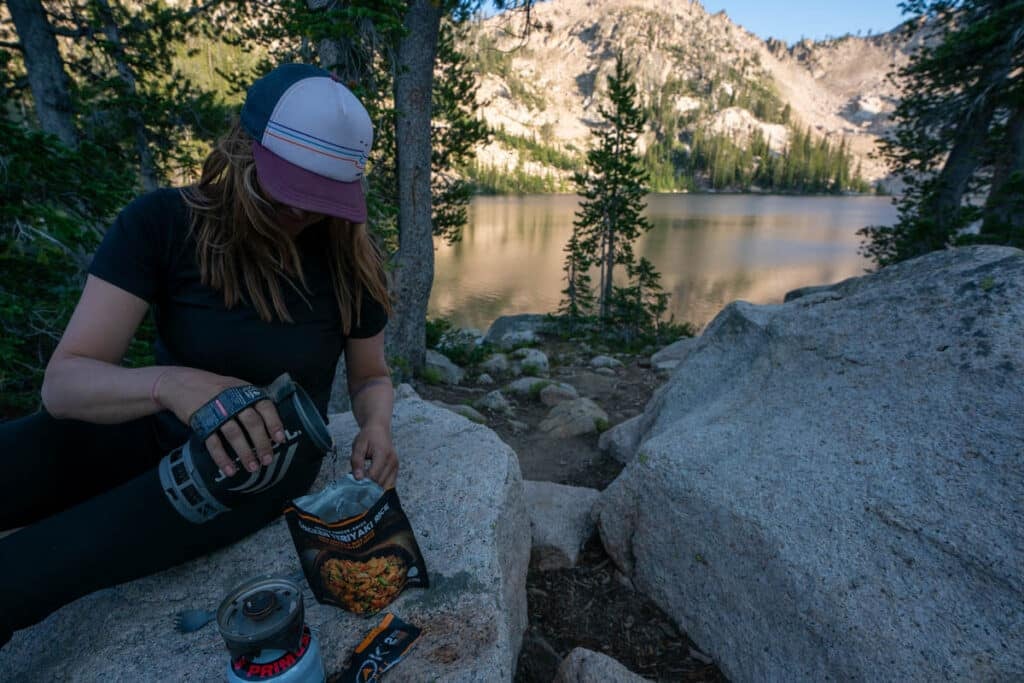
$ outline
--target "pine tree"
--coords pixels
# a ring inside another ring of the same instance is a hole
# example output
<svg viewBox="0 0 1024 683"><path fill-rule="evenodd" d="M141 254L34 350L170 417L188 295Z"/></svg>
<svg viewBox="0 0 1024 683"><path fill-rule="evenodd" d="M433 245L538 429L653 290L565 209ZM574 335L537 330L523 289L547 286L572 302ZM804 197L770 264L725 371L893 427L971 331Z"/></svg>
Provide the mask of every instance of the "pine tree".
<svg viewBox="0 0 1024 683"><path fill-rule="evenodd" d="M473 195L473 183L456 173L456 169L463 167L475 156L474 149L478 144L486 142L488 137L486 124L478 114L479 107L476 96L477 84L476 77L467 69L468 57L456 48L455 39L466 34L466 22L458 23L458 17L444 19L440 28L437 57L439 76L433 83L434 110L432 123L434 152L431 161L433 205L433 234L453 244L461 238L461 231L468 221L467 208Z"/></svg>
<svg viewBox="0 0 1024 683"><path fill-rule="evenodd" d="M650 229L651 225L641 214L645 206L648 175L636 150L636 141L643 129L644 117L636 103L637 90L621 52L616 55L615 74L607 77L610 108L602 106L598 109L606 124L595 132L596 144L587 154L587 170L573 175L579 192L583 197L574 224L578 234L580 248L600 270L598 297L599 317L608 322L613 292L613 276L616 265L629 266L634 262L633 244L640 234Z"/></svg>
<svg viewBox="0 0 1024 683"><path fill-rule="evenodd" d="M1019 0L913 0L902 3L904 11L921 16L908 24L908 32L929 21L942 41L927 43L892 77L902 88L904 95L892 116L897 124L894 135L881 144L882 155L907 187L898 203L899 219L894 226L869 226L859 232L865 239L861 250L882 266L972 239L1019 245L1024 242L1024 216L1016 209L1020 204L1019 190L1024 184L1024 136L1019 133L1024 112L1024 33L1024 3ZM978 217L984 218L979 238L963 235L963 229ZM983 208L971 200L987 196Z"/></svg>
<svg viewBox="0 0 1024 683"><path fill-rule="evenodd" d="M574 226L571 236L564 249L566 255L563 270L565 274L566 287L562 292L563 298L558 312L566 318L569 334L573 333L582 321L593 314L594 298L589 270L592 265L580 243L580 227Z"/></svg>

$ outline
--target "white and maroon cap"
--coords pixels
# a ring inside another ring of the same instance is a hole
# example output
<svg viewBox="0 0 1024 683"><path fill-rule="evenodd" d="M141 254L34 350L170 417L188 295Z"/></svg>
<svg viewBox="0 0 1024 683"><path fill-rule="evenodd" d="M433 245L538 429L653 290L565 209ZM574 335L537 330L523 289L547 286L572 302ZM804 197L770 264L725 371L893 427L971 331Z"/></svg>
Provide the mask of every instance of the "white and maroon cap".
<svg viewBox="0 0 1024 683"><path fill-rule="evenodd" d="M340 217L359 223L366 222L367 213L362 181L366 162L372 144L373 130L368 112L352 92L326 71L308 64L283 64L259 79L249 88L241 113L241 124L254 140L253 147L257 173L261 185L276 201L310 211Z"/></svg>

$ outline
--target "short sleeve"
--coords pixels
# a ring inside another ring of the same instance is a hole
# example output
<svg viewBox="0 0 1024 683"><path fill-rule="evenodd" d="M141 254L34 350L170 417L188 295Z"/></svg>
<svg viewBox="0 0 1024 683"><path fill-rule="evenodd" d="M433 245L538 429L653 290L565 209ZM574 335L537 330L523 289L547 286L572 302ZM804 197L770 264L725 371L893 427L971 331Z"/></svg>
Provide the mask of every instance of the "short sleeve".
<svg viewBox="0 0 1024 683"><path fill-rule="evenodd" d="M353 326L349 334L349 338L361 339L373 337L382 331L386 326L388 319L386 311L382 304L370 295L366 287L362 287L361 307L359 323L355 325L355 313L353 309Z"/></svg>
<svg viewBox="0 0 1024 683"><path fill-rule="evenodd" d="M163 236L161 212L157 204L155 192L138 198L125 207L107 231L89 267L89 273L151 303L155 302L163 271L161 260Z"/></svg>

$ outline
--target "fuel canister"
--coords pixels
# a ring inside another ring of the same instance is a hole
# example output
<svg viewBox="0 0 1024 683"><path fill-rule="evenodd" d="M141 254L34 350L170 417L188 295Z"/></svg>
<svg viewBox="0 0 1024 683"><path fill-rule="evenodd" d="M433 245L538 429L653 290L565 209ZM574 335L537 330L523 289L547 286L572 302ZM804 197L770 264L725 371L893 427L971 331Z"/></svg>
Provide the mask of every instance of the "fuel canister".
<svg viewBox="0 0 1024 683"><path fill-rule="evenodd" d="M305 622L302 590L299 585L286 579L272 578L259 578L247 582L234 589L225 598L217 611L217 623L230 655L227 671L227 682L234 683L261 681L276 683L325 683L326 676L320 648L316 636Z"/></svg>

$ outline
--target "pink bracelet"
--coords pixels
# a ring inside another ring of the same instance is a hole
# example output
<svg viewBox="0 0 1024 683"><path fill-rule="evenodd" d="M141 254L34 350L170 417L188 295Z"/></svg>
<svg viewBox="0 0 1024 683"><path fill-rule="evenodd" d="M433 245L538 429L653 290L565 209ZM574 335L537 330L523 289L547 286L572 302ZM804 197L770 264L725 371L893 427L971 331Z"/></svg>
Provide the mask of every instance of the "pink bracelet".
<svg viewBox="0 0 1024 683"><path fill-rule="evenodd" d="M153 383L151 388L151 392L150 396L152 401L161 409L165 409L165 408L158 398L156 394L157 388L159 382L162 378L170 369L168 368L163 370L160 374L158 374Z"/></svg>

